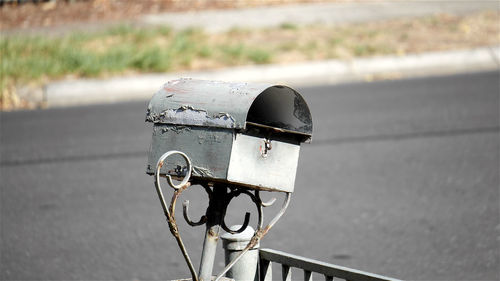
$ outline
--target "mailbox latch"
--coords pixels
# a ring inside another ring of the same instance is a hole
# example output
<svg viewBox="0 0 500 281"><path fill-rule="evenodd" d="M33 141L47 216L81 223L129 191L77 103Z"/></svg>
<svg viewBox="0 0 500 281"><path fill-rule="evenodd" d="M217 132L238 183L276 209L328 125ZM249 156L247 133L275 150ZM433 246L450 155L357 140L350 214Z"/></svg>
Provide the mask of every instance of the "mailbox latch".
<svg viewBox="0 0 500 281"><path fill-rule="evenodd" d="M264 144L263 146L260 146L260 151L263 158L267 158L268 154L268 151L272 149L272 145L271 140L267 139L265 139L263 140Z"/></svg>

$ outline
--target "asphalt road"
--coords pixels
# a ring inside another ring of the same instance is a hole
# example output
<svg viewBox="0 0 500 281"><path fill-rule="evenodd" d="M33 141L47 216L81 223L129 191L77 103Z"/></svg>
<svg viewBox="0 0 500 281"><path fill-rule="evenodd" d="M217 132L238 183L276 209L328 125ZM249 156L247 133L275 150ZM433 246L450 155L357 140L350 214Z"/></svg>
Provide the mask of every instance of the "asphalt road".
<svg viewBox="0 0 500 281"><path fill-rule="evenodd" d="M403 279L428 280L500 280L499 147L499 72L489 72L453 76L304 88L299 90L307 100L314 118L313 142L303 146L291 205L285 215L262 242L263 246L350 267ZM1 153L1 280L161 280L188 277L189 273L164 220L151 177L145 175L146 152L150 143L151 125L144 122L146 102L129 103L6 113L0 113ZM203 228L190 228L181 222L181 228L194 261L198 262ZM199 189L188 191L192 214L201 214L207 204ZM239 198L231 207L228 224L240 223L247 207L245 198ZM221 268L222 258L215 267Z"/></svg>

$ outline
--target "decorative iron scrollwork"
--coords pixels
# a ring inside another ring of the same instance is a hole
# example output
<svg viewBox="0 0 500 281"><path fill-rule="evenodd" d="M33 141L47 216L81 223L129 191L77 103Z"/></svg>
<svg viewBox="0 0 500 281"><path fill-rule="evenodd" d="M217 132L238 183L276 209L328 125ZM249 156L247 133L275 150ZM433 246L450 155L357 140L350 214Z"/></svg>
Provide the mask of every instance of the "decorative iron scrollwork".
<svg viewBox="0 0 500 281"><path fill-rule="evenodd" d="M242 226L236 230L231 230L226 224L224 220L228 206L232 199L242 194L249 196L256 206L258 217L257 227L251 240L235 259L230 262L217 276L215 280L219 280L249 249L253 248L267 233L283 214L288 206L291 197L291 193L287 193L283 204L280 210L270 222L263 228L263 208L273 205L277 198L274 198L268 202L263 202L260 196L260 190L253 190L253 194L249 189L238 186L217 186L204 182L193 182L193 184L199 184L203 187L209 198L209 206L206 213L196 222L192 221L188 215L189 209L189 200L183 202L183 216L186 222L191 226L198 226L206 224L215 213L222 216L216 220L225 231L233 234L243 232L249 225L251 213L246 212ZM186 262L189 268L194 281L199 281L199 279L189 255L181 238L175 217L175 208L177 200L184 191L192 185L191 178L192 165L188 156L182 152L178 151L169 151L161 156L158 161L155 172L155 186L171 232L176 239ZM169 205L166 203L160 183L160 170L168 157L176 154L181 155L185 160L187 164L185 171L185 175L180 184L174 184L170 175L166 174L167 183L175 190ZM230 192L219 192L218 195L224 194L221 196L214 196L214 188L225 188Z"/></svg>

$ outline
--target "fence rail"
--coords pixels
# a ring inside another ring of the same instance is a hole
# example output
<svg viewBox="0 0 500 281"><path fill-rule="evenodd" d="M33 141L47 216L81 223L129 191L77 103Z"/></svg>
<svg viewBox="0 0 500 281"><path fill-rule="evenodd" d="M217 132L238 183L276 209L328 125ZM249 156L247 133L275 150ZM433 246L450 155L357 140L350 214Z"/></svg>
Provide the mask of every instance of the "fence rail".
<svg viewBox="0 0 500 281"><path fill-rule="evenodd" d="M260 263L260 281L269 281L273 280L272 275L272 262L277 263L282 265L282 277L283 281L291 281L291 268L298 268L303 270L304 274L304 281L312 281L312 272L322 274L325 276L325 281L333 280L333 278L339 278L348 281L400 281L396 279L349 268L331 264L295 255L272 249L260 249L259 253Z"/></svg>

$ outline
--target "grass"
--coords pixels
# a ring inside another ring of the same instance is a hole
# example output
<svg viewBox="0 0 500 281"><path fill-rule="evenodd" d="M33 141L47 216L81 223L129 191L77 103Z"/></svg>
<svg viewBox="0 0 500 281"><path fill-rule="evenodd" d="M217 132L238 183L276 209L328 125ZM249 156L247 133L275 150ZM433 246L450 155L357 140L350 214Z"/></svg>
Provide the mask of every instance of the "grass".
<svg viewBox="0 0 500 281"><path fill-rule="evenodd" d="M67 36L54 38L39 36L14 36L0 39L0 43L3 75L9 81L24 83L32 81L60 78L70 74L79 77L94 77L119 74L126 72L161 72L190 69L194 60L205 59L217 60L229 65L239 64L266 63L271 62L271 54L263 49L241 43L235 45L227 44L210 44L208 36L200 30L190 29L178 32L173 32L169 29L163 28L144 29L127 26L120 26L101 33L91 34L74 34Z"/></svg>
<svg viewBox="0 0 500 281"><path fill-rule="evenodd" d="M494 12L482 12L466 16L441 15L416 19L407 19L370 23L339 26L324 26L320 25L298 26L288 23L272 28L250 30L236 28L220 34L208 34L200 29L190 29L177 31L164 27L153 27L141 28L124 25L115 27L105 31L93 33L76 33L58 37L24 35L4 36L0 38L1 79L0 84L0 106L5 107L7 97L17 85L42 84L48 81L68 77L105 77L133 73L156 72L209 69L238 65L297 62L306 60L345 59L378 55L416 53L428 51L475 47L500 43L500 27L498 14Z"/></svg>

